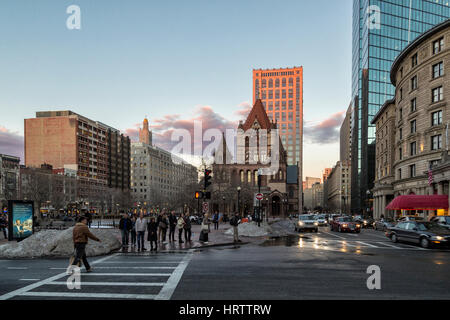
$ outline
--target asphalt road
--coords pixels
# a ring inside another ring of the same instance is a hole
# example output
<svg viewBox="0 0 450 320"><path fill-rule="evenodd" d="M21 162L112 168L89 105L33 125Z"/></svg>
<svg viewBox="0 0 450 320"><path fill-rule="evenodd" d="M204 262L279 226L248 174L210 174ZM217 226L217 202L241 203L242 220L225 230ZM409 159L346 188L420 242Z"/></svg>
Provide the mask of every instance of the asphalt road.
<svg viewBox="0 0 450 320"><path fill-rule="evenodd" d="M0 299L185 299L192 300L215 299L406 299L450 299L450 250L426 249L403 243L392 243L379 231L363 230L361 234L341 234L322 227L319 233L304 233L299 237L281 238L240 246L152 254L148 252L141 254L118 254L92 259L94 272L88 275L81 273L81 289L67 289L65 271L68 259L36 260L0 260ZM367 267L375 264L381 268L381 290L368 290L366 283L368 278Z"/></svg>

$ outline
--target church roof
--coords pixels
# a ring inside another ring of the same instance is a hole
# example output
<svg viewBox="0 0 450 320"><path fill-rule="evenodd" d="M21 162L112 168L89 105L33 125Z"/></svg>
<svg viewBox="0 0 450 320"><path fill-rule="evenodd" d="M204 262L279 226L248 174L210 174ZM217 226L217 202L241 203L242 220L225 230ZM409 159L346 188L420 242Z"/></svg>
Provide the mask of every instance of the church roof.
<svg viewBox="0 0 450 320"><path fill-rule="evenodd" d="M242 130L246 131L252 127L255 121L256 120L257 120L261 128L262 129L266 129L268 130L272 128L272 124L265 110L265 108L261 100L257 99L253 107L244 124Z"/></svg>

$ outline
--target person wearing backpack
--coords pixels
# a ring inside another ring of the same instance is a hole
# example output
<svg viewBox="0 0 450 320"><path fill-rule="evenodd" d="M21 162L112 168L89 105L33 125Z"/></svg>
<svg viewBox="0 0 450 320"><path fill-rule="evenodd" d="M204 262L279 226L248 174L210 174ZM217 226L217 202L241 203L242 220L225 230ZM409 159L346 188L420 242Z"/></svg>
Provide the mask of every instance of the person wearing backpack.
<svg viewBox="0 0 450 320"><path fill-rule="evenodd" d="M235 244L237 242L240 242L238 234L238 226L240 222L240 221L237 211L234 216L230 219L230 224L233 228L234 240Z"/></svg>

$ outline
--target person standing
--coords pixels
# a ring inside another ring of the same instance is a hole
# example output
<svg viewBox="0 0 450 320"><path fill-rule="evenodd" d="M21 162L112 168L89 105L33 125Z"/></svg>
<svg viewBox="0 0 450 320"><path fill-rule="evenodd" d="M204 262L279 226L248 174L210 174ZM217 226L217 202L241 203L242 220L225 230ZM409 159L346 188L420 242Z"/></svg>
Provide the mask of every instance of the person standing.
<svg viewBox="0 0 450 320"><path fill-rule="evenodd" d="M146 251L146 249L144 245L144 240L145 232L147 228L147 222L145 218L144 219L144 215L141 211L139 218L136 220L135 227L137 235L138 252L142 251Z"/></svg>
<svg viewBox="0 0 450 320"><path fill-rule="evenodd" d="M172 211L169 217L169 242L175 242L175 230L177 223L177 219L174 211Z"/></svg>
<svg viewBox="0 0 450 320"><path fill-rule="evenodd" d="M240 222L239 216L237 212L236 212L234 216L230 219L230 225L233 226L234 242L239 242L238 227L238 226Z"/></svg>
<svg viewBox="0 0 450 320"><path fill-rule="evenodd" d="M131 227L132 225L131 232L131 243L134 249L136 246L136 242L137 236L135 227L136 221L136 217L133 215L131 219Z"/></svg>
<svg viewBox="0 0 450 320"><path fill-rule="evenodd" d="M101 240L91 233L87 225L89 220L85 217L81 217L78 222L75 226L73 230L73 241L75 249L75 257L71 265L81 267L81 260L85 267L87 272L91 272L92 270L87 260L85 249L88 242L88 238L89 238L95 241L101 242Z"/></svg>
<svg viewBox="0 0 450 320"><path fill-rule="evenodd" d="M213 216L214 230L218 230L219 228L219 215L218 211L215 211L215 214Z"/></svg>
<svg viewBox="0 0 450 320"><path fill-rule="evenodd" d="M129 241L129 235L130 231L132 228L132 221L131 221L126 213L125 212L119 222L119 229L121 230L122 238L122 248L124 249L128 247Z"/></svg>
<svg viewBox="0 0 450 320"><path fill-rule="evenodd" d="M185 243L182 240L182 235L184 228L185 222L184 217L184 213L182 213L179 218L178 217L177 223L179 238L179 243Z"/></svg>
<svg viewBox="0 0 450 320"><path fill-rule="evenodd" d="M147 227L148 233L148 241L150 241L150 245L151 249L150 251L157 251L157 245L158 247L157 240L157 230L158 226L156 222L154 217L151 217ZM153 246L154 244L154 248Z"/></svg>
<svg viewBox="0 0 450 320"><path fill-rule="evenodd" d="M7 236L7 231L6 233L7 227L7 221L5 217L5 215L0 215L0 228L3 232L4 237L5 239L9 238Z"/></svg>
<svg viewBox="0 0 450 320"><path fill-rule="evenodd" d="M158 227L162 229L161 234L161 239L164 244L166 243L166 237L168 226L168 219L166 214L164 213Z"/></svg>
<svg viewBox="0 0 450 320"><path fill-rule="evenodd" d="M160 212L157 217L156 221L158 228L158 232L157 236L158 240L158 243L161 243L162 227L161 229L160 224L162 220L162 216L163 216L161 212Z"/></svg>
<svg viewBox="0 0 450 320"><path fill-rule="evenodd" d="M199 239L199 241L206 243L208 243L208 235L210 231L210 226L209 215L207 214L205 214L203 219L201 227L201 231Z"/></svg>
<svg viewBox="0 0 450 320"><path fill-rule="evenodd" d="M187 242L191 242L191 233L192 235L191 228L191 222L189 213L186 213L185 217L184 218L184 222L185 222L184 226L185 236L185 241Z"/></svg>

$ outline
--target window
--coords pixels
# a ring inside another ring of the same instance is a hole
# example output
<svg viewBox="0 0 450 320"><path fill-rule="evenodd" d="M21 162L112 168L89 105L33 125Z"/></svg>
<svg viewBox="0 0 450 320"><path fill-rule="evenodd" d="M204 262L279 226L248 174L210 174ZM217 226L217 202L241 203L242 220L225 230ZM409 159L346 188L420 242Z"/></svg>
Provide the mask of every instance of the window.
<svg viewBox="0 0 450 320"><path fill-rule="evenodd" d="M442 110L438 110L440 111L433 112L431 116L432 127L433 126L442 124Z"/></svg>
<svg viewBox="0 0 450 320"><path fill-rule="evenodd" d="M444 44L444 39L442 36L441 38L433 42L433 54L436 54L442 51Z"/></svg>
<svg viewBox="0 0 450 320"><path fill-rule="evenodd" d="M442 148L442 135L436 135L431 137L431 150L438 150Z"/></svg>
<svg viewBox="0 0 450 320"><path fill-rule="evenodd" d="M411 63L413 69L416 65L417 66L418 61L417 57L417 53L415 54L411 57Z"/></svg>
<svg viewBox="0 0 450 320"><path fill-rule="evenodd" d="M399 153L399 160L402 160L402 152L403 154L402 149L401 147L398 149Z"/></svg>
<svg viewBox="0 0 450 320"><path fill-rule="evenodd" d="M275 82L275 87L278 87L276 88L280 87L280 83L279 79L276 79Z"/></svg>
<svg viewBox="0 0 450 320"><path fill-rule="evenodd" d="M402 140L403 139L402 135L403 137L402 132L402 128L400 128L399 131L399 140Z"/></svg>
<svg viewBox="0 0 450 320"><path fill-rule="evenodd" d="M402 115L403 117L402 112L402 108L400 108L399 111L399 118L400 120L403 118Z"/></svg>
<svg viewBox="0 0 450 320"><path fill-rule="evenodd" d="M414 76L411 80L411 91L417 89L417 76Z"/></svg>
<svg viewBox="0 0 450 320"><path fill-rule="evenodd" d="M411 105L410 103L411 109L411 113L415 112L417 109L417 102L416 98L415 98L411 100Z"/></svg>
<svg viewBox="0 0 450 320"><path fill-rule="evenodd" d="M415 142L411 142L410 145L410 155L413 156L417 154L416 146L416 142L414 141Z"/></svg>
<svg viewBox="0 0 450 320"><path fill-rule="evenodd" d="M411 134L416 133L416 120L414 120L410 122Z"/></svg>
<svg viewBox="0 0 450 320"><path fill-rule="evenodd" d="M443 100L443 87L441 86L432 90L432 101L433 103L438 102Z"/></svg>
<svg viewBox="0 0 450 320"><path fill-rule="evenodd" d="M399 93L399 101L402 101L403 97L403 90L404 89L400 88Z"/></svg>
<svg viewBox="0 0 450 320"><path fill-rule="evenodd" d="M402 169L400 169L402 168L398 169L398 173L399 179L402 179Z"/></svg>
<svg viewBox="0 0 450 320"><path fill-rule="evenodd" d="M414 164L412 165L410 165L409 168L410 176L411 178L416 176L416 165Z"/></svg>
<svg viewBox="0 0 450 320"><path fill-rule="evenodd" d="M434 65L433 64L432 71L432 75L433 79L436 78L443 76L443 63L442 61L438 63Z"/></svg>
<svg viewBox="0 0 450 320"><path fill-rule="evenodd" d="M286 87L286 78L283 78L282 81L282 87Z"/></svg>

